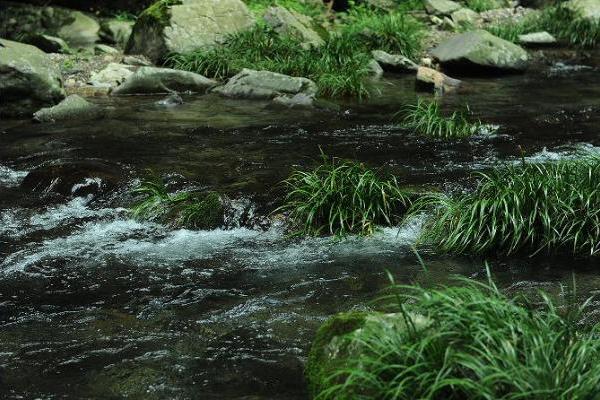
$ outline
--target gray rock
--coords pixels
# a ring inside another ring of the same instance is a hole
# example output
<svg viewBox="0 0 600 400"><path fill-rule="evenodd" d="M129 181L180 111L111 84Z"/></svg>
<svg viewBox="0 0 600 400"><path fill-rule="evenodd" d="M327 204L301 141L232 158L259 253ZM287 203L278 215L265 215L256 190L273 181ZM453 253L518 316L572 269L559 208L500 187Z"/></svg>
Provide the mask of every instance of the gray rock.
<svg viewBox="0 0 600 400"><path fill-rule="evenodd" d="M380 64L374 59L372 59L368 64L369 71L370 75L370 77L374 79L378 79L382 77L384 73L384 71Z"/></svg>
<svg viewBox="0 0 600 400"><path fill-rule="evenodd" d="M105 44L97 44L95 45L94 46L94 52L96 55L107 54L119 54L120 52L119 50L113 47L109 46Z"/></svg>
<svg viewBox="0 0 600 400"><path fill-rule="evenodd" d="M101 22L101 28L100 35L103 40L107 42L118 46L121 48L125 47L131 35L132 30L134 25L134 21L125 21L117 19L109 19Z"/></svg>
<svg viewBox="0 0 600 400"><path fill-rule="evenodd" d="M292 95L285 94L278 96L273 99L273 104L290 108L313 108L314 106L315 99L314 95L308 95L304 93L299 93L292 96Z"/></svg>
<svg viewBox="0 0 600 400"><path fill-rule="evenodd" d="M29 115L41 107L56 104L66 96L62 83L60 73L53 65L49 57L41 50L33 46L7 40L0 39L0 116L9 116Z"/></svg>
<svg viewBox="0 0 600 400"><path fill-rule="evenodd" d="M107 87L112 88L116 87L122 83L134 73L135 66L115 63L109 63L103 70L92 73L89 83L94 86L101 87Z"/></svg>
<svg viewBox="0 0 600 400"><path fill-rule="evenodd" d="M462 8L462 5L453 1L449 0L424 0L424 4L427 12L434 15L449 15L453 12L458 10Z"/></svg>
<svg viewBox="0 0 600 400"><path fill-rule="evenodd" d="M451 13L451 17L454 23L460 25L467 26L476 24L479 17L478 13L468 8L462 8Z"/></svg>
<svg viewBox="0 0 600 400"><path fill-rule="evenodd" d="M276 5L267 9L263 17L266 24L279 34L293 37L301 41L304 47L318 47L324 44L324 40L320 37L318 33L312 29L312 18Z"/></svg>
<svg viewBox="0 0 600 400"><path fill-rule="evenodd" d="M42 50L47 53L68 53L70 49L67 43L61 38L43 34L35 34L26 37L24 41L25 42L34 46Z"/></svg>
<svg viewBox="0 0 600 400"><path fill-rule="evenodd" d="M450 39L444 42L431 51L431 55L446 67L460 67L473 68L481 70L490 70L521 71L527 68L529 60L527 52L519 46L495 36L484 30L476 30L456 35Z"/></svg>
<svg viewBox="0 0 600 400"><path fill-rule="evenodd" d="M74 47L90 45L99 41L100 24L93 18L79 11L70 11L70 17L71 22L64 25L57 31L57 36L65 40L69 45Z"/></svg>
<svg viewBox="0 0 600 400"><path fill-rule="evenodd" d="M600 21L600 0L570 0L562 4L566 7L576 12L583 18L592 21Z"/></svg>
<svg viewBox="0 0 600 400"><path fill-rule="evenodd" d="M178 106L183 104L184 102L182 98L179 94L175 93L172 93L163 99L156 102L155 104L161 107L170 108Z"/></svg>
<svg viewBox="0 0 600 400"><path fill-rule="evenodd" d="M43 108L33 114L34 121L39 122L51 122L69 120L78 120L98 118L102 113L100 107L90 103L83 98L77 95L70 95L58 104L52 107Z"/></svg>
<svg viewBox="0 0 600 400"><path fill-rule="evenodd" d="M149 94L159 93L184 92L190 92L203 93L218 83L201 75L190 72L164 68L152 67L141 67L121 84L112 91L113 95Z"/></svg>
<svg viewBox="0 0 600 400"><path fill-rule="evenodd" d="M417 81L417 88L419 89L432 90L440 95L455 90L461 86L462 82L457 79L451 78L444 74L438 71L428 67L420 66L417 71L416 79Z"/></svg>
<svg viewBox="0 0 600 400"><path fill-rule="evenodd" d="M384 71L389 72L413 72L417 70L418 66L412 61L406 57L398 54L390 54L384 51L380 50L375 50L371 53L374 60L382 67Z"/></svg>
<svg viewBox="0 0 600 400"><path fill-rule="evenodd" d="M214 91L226 97L261 99L272 99L281 95L295 95L301 93L310 96L314 96L317 91L317 87L315 83L307 78L293 77L268 71L259 71L247 69L243 69L242 71L230 79L225 85L215 88Z"/></svg>
<svg viewBox="0 0 600 400"><path fill-rule="evenodd" d="M123 57L122 63L125 64L135 66L153 66L152 62L145 57L146 56L138 55L127 55Z"/></svg>
<svg viewBox="0 0 600 400"><path fill-rule="evenodd" d="M519 35L519 42L524 45L533 46L549 45L554 44L557 42L556 38L546 31L536 32L527 34Z"/></svg>
<svg viewBox="0 0 600 400"><path fill-rule="evenodd" d="M130 38L126 47L126 54L142 54L146 56L154 63L161 60L171 53L186 53L201 49L208 49L223 42L228 35L250 28L255 24L254 18L243 1L239 0L181 0L179 4L169 5L165 2L159 0L139 15L135 24Z"/></svg>

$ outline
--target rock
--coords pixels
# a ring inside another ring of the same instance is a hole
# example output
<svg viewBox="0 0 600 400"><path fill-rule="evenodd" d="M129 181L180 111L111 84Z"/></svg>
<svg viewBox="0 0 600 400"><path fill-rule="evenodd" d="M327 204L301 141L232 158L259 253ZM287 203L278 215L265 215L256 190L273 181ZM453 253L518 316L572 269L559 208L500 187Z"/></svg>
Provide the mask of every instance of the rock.
<svg viewBox="0 0 600 400"><path fill-rule="evenodd" d="M273 99L273 104L290 108L313 108L315 99L314 95L308 95L304 93L299 93L292 96L292 95L285 94L278 96Z"/></svg>
<svg viewBox="0 0 600 400"><path fill-rule="evenodd" d="M94 52L96 55L107 54L119 54L120 52L116 48L103 44L96 44L94 47Z"/></svg>
<svg viewBox="0 0 600 400"><path fill-rule="evenodd" d="M293 77L268 71L259 71L247 69L243 69L240 73L229 79L227 83L214 89L215 92L227 97L261 99L272 99L284 94L291 95L302 93L308 96L314 96L318 90L315 83L307 78Z"/></svg>
<svg viewBox="0 0 600 400"><path fill-rule="evenodd" d="M556 38L546 31L541 31L543 32L538 32L521 35L519 35L519 42L524 45L529 46L539 46L555 44L557 42Z"/></svg>
<svg viewBox="0 0 600 400"><path fill-rule="evenodd" d="M372 59L368 64L369 74L371 78L376 79L380 79L383 75L384 71L380 64L374 59Z"/></svg>
<svg viewBox="0 0 600 400"><path fill-rule="evenodd" d="M9 116L30 115L41 107L56 104L66 96L62 83L60 73L52 64L49 57L41 50L33 46L7 40L0 39L0 116Z"/></svg>
<svg viewBox="0 0 600 400"><path fill-rule="evenodd" d="M67 43L61 38L48 35L40 34L34 34L27 37L22 41L32 45L42 50L47 53L68 53L70 49Z"/></svg>
<svg viewBox="0 0 600 400"><path fill-rule="evenodd" d="M451 78L444 74L434 69L422 66L419 66L416 77L417 83L417 88L432 90L440 94L441 94L455 90L460 87L462 82L457 79Z"/></svg>
<svg viewBox="0 0 600 400"><path fill-rule="evenodd" d="M94 86L101 87L109 87L113 88L116 87L122 83L134 73L134 67L129 65L114 63L110 63L102 71L95 72L91 75L89 83Z"/></svg>
<svg viewBox="0 0 600 400"><path fill-rule="evenodd" d="M136 66L153 66L152 62L142 55L127 55L123 57L122 63L124 64Z"/></svg>
<svg viewBox="0 0 600 400"><path fill-rule="evenodd" d="M381 67L384 71L389 72L413 72L417 70L418 66L412 61L406 57L398 54L390 54L384 51L380 50L375 50L371 52L374 59Z"/></svg>
<svg viewBox="0 0 600 400"><path fill-rule="evenodd" d="M462 72L468 72L464 69L472 69L482 71L521 71L527 68L529 59L526 51L519 46L495 36L484 30L476 30L456 35L450 39L444 42L431 51L431 55L441 63L444 67L461 69Z"/></svg>
<svg viewBox="0 0 600 400"><path fill-rule="evenodd" d="M70 95L58 104L52 107L43 108L33 114L33 120L37 122L51 122L69 120L93 119L99 117L102 113L100 107L90 103L78 95Z"/></svg>
<svg viewBox="0 0 600 400"><path fill-rule="evenodd" d="M79 11L70 11L69 18L71 22L62 26L57 32L57 36L65 40L71 47L82 47L96 43L99 39L100 25L95 19Z"/></svg>
<svg viewBox="0 0 600 400"><path fill-rule="evenodd" d="M457 27L453 20L446 16L445 16L442 21L442 22L441 26L443 30L452 31L454 31Z"/></svg>
<svg viewBox="0 0 600 400"><path fill-rule="evenodd" d="M325 43L318 33L312 29L312 18L279 6L275 6L267 9L263 17L266 24L279 34L293 37L299 40L305 48L318 47Z"/></svg>
<svg viewBox="0 0 600 400"><path fill-rule="evenodd" d="M478 13L468 8L462 8L451 13L452 20L455 24L464 26L475 25L479 17Z"/></svg>
<svg viewBox="0 0 600 400"><path fill-rule="evenodd" d="M112 18L101 22L101 28L100 35L103 40L107 42L118 46L121 48L125 47L131 35L134 24L134 21L126 21Z"/></svg>
<svg viewBox="0 0 600 400"><path fill-rule="evenodd" d="M156 102L155 104L162 107L170 108L175 107L184 103L184 102L182 98L179 94L175 93L172 93L163 99Z"/></svg>
<svg viewBox="0 0 600 400"><path fill-rule="evenodd" d="M165 68L151 67L140 67L135 73L130 76L120 85L112 91L113 95L147 94L162 93L180 92L184 91L189 92L203 93L217 84L217 82L195 73Z"/></svg>
<svg viewBox="0 0 600 400"><path fill-rule="evenodd" d="M255 20L245 3L240 0L182 0L172 5L163 0L159 0L139 15L135 24L130 38L126 47L126 54L142 54L146 56L153 62L162 61L169 53L185 53L200 49L207 49L223 42L228 35L250 28L255 25Z"/></svg>
<svg viewBox="0 0 600 400"><path fill-rule="evenodd" d="M581 17L590 21L600 22L600 0L569 0L561 4L566 7L578 13Z"/></svg>
<svg viewBox="0 0 600 400"><path fill-rule="evenodd" d="M424 0L425 9L429 14L438 15L449 15L453 12L458 10L462 8L462 5L453 1L449 0Z"/></svg>

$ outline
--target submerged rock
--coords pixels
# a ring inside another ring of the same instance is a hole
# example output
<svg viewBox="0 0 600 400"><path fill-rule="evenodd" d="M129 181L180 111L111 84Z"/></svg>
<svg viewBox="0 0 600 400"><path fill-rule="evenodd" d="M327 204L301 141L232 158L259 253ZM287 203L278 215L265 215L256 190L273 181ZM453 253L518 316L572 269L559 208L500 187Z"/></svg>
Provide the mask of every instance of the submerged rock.
<svg viewBox="0 0 600 400"><path fill-rule="evenodd" d="M59 71L52 64L49 57L41 50L33 46L2 39L0 39L0 116L9 116L29 115L42 107L56 104L66 96Z"/></svg>
<svg viewBox="0 0 600 400"><path fill-rule="evenodd" d="M449 0L424 0L424 5L426 10L429 14L438 15L449 15L453 12L462 8L462 5L453 1Z"/></svg>
<svg viewBox="0 0 600 400"><path fill-rule="evenodd" d="M183 99L180 95L176 93L172 93L163 99L156 102L155 104L162 107L170 108L175 107L184 103Z"/></svg>
<svg viewBox="0 0 600 400"><path fill-rule="evenodd" d="M278 96L273 99L273 104L290 108L314 108L315 97L312 95L308 95L303 93L299 93L293 96L285 94Z"/></svg>
<svg viewBox="0 0 600 400"><path fill-rule="evenodd" d="M299 40L305 48L314 47L318 47L326 43L312 27L312 19L307 16L287 9L279 6L267 8L263 18L266 24L279 34L293 37Z"/></svg>
<svg viewBox="0 0 600 400"><path fill-rule="evenodd" d="M557 41L555 37L549 33L545 31L541 32L536 32L527 34L519 35L519 42L524 45L531 46L538 46L555 44Z"/></svg>
<svg viewBox="0 0 600 400"><path fill-rule="evenodd" d="M101 22L101 28L100 35L103 40L107 42L118 46L121 48L125 47L131 35L134 24L134 21L125 21L113 18Z"/></svg>
<svg viewBox="0 0 600 400"><path fill-rule="evenodd" d="M398 54L391 54L381 50L375 50L371 53L374 60L382 67L384 71L389 72L413 72L417 70L418 66L412 61L406 57Z"/></svg>
<svg viewBox="0 0 600 400"><path fill-rule="evenodd" d="M495 36L484 30L476 30L456 35L433 49L431 53L444 67L461 69L461 72L466 72L470 69L477 71L488 71L493 70L502 71L521 71L527 68L529 60L527 52L519 46Z"/></svg>
<svg viewBox="0 0 600 400"><path fill-rule="evenodd" d="M223 42L228 35L250 28L256 23L245 3L240 0L191 0L169 1L159 0L139 15L126 48L126 54L142 54L146 56L153 62L159 61L171 53L184 53L196 50L209 48Z"/></svg>
<svg viewBox="0 0 600 400"><path fill-rule="evenodd" d="M259 71L247 69L243 69L242 71L230 79L225 85L215 88L214 91L226 97L262 99L271 99L283 95L290 95L303 94L307 96L314 96L317 91L317 87L315 83L308 78L294 77L268 71Z"/></svg>
<svg viewBox="0 0 600 400"><path fill-rule="evenodd" d="M440 72L431 68L420 66L418 69L416 78L417 82L417 88L420 88L428 90L432 90L440 94L441 94L455 90L460 87L462 82L457 79L451 78Z"/></svg>
<svg viewBox="0 0 600 400"><path fill-rule="evenodd" d="M58 104L52 107L43 108L33 114L33 120L37 122L51 122L67 120L73 120L92 119L97 118L102 115L102 111L100 107L89 102L78 95L74 94L67 97Z"/></svg>
<svg viewBox="0 0 600 400"><path fill-rule="evenodd" d="M158 93L187 92L203 93L217 84L217 82L195 73L165 68L151 67L140 67L136 72L131 75L121 84L112 91L112 95L152 94Z"/></svg>

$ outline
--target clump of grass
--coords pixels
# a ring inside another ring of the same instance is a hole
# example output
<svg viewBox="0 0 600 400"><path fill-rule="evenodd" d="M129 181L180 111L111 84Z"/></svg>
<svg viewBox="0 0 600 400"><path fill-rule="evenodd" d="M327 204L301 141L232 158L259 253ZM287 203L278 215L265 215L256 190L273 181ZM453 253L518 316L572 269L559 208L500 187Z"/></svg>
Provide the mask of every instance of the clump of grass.
<svg viewBox="0 0 600 400"><path fill-rule="evenodd" d="M425 289L418 287L394 287L394 303L386 310L398 313L381 316L383 323L365 322L361 328L338 338L332 349L345 348L350 349L345 358L332 365L320 382L311 382L318 390L315 400L341 399L438 400L468 400L483 399L514 400L518 399L543 400L596 399L600 390L600 364L596 362L600 354L600 326L588 327L577 324L587 304L562 310L542 293L542 305L533 310L528 299L521 297L511 299L501 294L492 282L485 284L461 279L462 286ZM416 318L430 322L416 324ZM329 357L337 357L332 350Z"/></svg>
<svg viewBox="0 0 600 400"><path fill-rule="evenodd" d="M474 11L479 12L481 12L499 8L499 2L495 0L466 0L466 6Z"/></svg>
<svg viewBox="0 0 600 400"><path fill-rule="evenodd" d="M481 131L483 124L479 121L471 121L469 117L468 106L465 111L456 111L447 117L443 115L437 102L418 99L416 103L405 107L399 114L404 115L402 123L403 127L410 129L417 133L428 136L447 139L455 139L469 137Z"/></svg>
<svg viewBox="0 0 600 400"><path fill-rule="evenodd" d="M321 2L302 1L292 0L245 0L245 2L253 13L259 16L262 16L267 8L273 6L280 6L314 18L322 17L322 16L325 11L325 5Z"/></svg>
<svg viewBox="0 0 600 400"><path fill-rule="evenodd" d="M153 176L142 181L132 193L140 199L132 206L131 213L134 218L146 220L156 221L178 227L202 229L212 229L217 227L222 223L224 210L220 195L215 192L186 192L170 193L162 179Z"/></svg>
<svg viewBox="0 0 600 400"><path fill-rule="evenodd" d="M510 255L517 253L563 252L581 256L592 256L600 253L600 157L584 157L579 160L567 160L550 164L526 164L522 166L508 166L497 168L488 173L479 173L480 180L475 192L456 196L437 195L422 199L416 210L426 208L433 210L433 214L424 228L422 239L433 244L443 251L457 253L485 254L489 253Z"/></svg>
<svg viewBox="0 0 600 400"><path fill-rule="evenodd" d="M409 193L400 187L395 177L386 177L361 163L323 156L321 164L309 171L295 170L288 179L283 182L288 193L285 199L285 204L276 211L289 211L289 217L296 229L296 234L309 235L320 235L327 234L342 236L350 234L369 235L375 232L378 225L391 225L400 218L407 209L410 203Z"/></svg>

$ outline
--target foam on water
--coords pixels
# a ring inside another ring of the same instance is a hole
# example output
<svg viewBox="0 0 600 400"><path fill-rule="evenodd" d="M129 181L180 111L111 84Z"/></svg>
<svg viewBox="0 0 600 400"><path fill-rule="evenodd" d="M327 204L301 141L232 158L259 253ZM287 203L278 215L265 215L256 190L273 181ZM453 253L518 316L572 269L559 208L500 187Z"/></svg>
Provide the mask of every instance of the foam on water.
<svg viewBox="0 0 600 400"><path fill-rule="evenodd" d="M27 171L20 171L14 170L6 166L0 165L0 187L13 187L18 186L25 177L27 175Z"/></svg>

